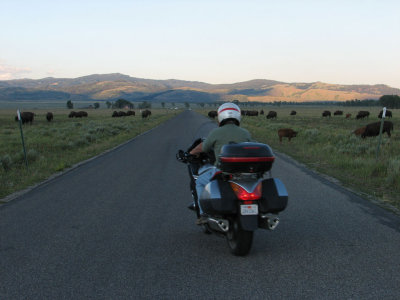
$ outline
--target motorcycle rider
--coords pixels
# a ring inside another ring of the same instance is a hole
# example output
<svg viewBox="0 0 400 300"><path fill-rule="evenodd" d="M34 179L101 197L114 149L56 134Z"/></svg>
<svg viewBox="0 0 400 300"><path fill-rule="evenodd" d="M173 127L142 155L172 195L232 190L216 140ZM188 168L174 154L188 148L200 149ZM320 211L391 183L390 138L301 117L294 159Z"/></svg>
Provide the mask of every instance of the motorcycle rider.
<svg viewBox="0 0 400 300"><path fill-rule="evenodd" d="M199 175L196 181L196 188L197 198L199 199L204 188L211 179L217 170L218 160L218 155L221 151L222 146L226 144L233 143L249 142L252 141L250 133L245 129L240 127L241 115L241 110L235 103L223 103L218 109L218 127L212 130L204 141L199 144L189 152L193 155L198 155L202 152L214 151L215 157L216 158L215 165L207 164L201 167L198 172ZM206 219L199 204L200 218L195 222L199 225L203 223Z"/></svg>

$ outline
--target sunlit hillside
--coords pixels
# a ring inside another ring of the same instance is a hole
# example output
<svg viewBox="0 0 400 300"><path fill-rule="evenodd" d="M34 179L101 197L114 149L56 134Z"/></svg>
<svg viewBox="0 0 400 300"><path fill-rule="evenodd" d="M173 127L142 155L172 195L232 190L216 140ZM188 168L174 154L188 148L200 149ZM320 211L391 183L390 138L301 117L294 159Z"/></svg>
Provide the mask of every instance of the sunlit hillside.
<svg viewBox="0 0 400 300"><path fill-rule="evenodd" d="M74 100L116 100L120 98L135 101L176 102L212 102L225 100L256 101L264 102L283 101L297 102L318 101L339 101L373 99L378 99L383 95L400 94L400 89L392 88L386 85L344 85L319 82L305 83L288 83L271 80L259 79L229 84L210 84L201 82L178 80L171 79L167 80L157 80L138 78L116 73L116 74L91 75L77 78L46 78L38 80L29 79L0 81L0 100L31 100L46 99L58 101L67 99Z"/></svg>

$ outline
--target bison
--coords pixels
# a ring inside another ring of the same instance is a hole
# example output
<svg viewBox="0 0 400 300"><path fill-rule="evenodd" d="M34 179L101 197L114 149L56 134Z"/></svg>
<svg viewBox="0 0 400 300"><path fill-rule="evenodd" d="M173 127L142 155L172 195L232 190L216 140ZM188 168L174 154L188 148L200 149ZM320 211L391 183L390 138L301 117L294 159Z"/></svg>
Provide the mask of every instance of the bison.
<svg viewBox="0 0 400 300"><path fill-rule="evenodd" d="M327 110L326 110L322 113L322 117L331 117L331 112Z"/></svg>
<svg viewBox="0 0 400 300"><path fill-rule="evenodd" d="M283 128L278 130L278 134L280 143L282 143L282 139L283 137L287 137L290 143L291 138L296 137L298 132L297 132L292 129L288 128Z"/></svg>
<svg viewBox="0 0 400 300"><path fill-rule="evenodd" d="M142 111L141 116L142 114L142 118L145 118L150 117L151 113L151 111L146 109L147 110Z"/></svg>
<svg viewBox="0 0 400 300"><path fill-rule="evenodd" d="M266 117L267 119L271 119L275 118L276 120L277 116L277 112L275 111L269 111L268 115Z"/></svg>
<svg viewBox="0 0 400 300"><path fill-rule="evenodd" d="M364 132L363 132L361 136L362 138L369 137L378 136L380 131L381 122L375 122L367 125ZM384 121L383 127L382 134L386 132L389 137L391 136L391 135L390 131L393 130L393 123L389 121Z"/></svg>
<svg viewBox="0 0 400 300"><path fill-rule="evenodd" d="M297 113L297 112L293 110L294 111L291 111L290 115L296 115Z"/></svg>
<svg viewBox="0 0 400 300"><path fill-rule="evenodd" d="M250 110L252 111L247 111L246 116L258 116L259 114L259 112L255 110Z"/></svg>
<svg viewBox="0 0 400 300"><path fill-rule="evenodd" d="M347 113L345 117L347 119L351 118L351 114L349 113Z"/></svg>
<svg viewBox="0 0 400 300"><path fill-rule="evenodd" d="M338 110L334 112L334 116L339 115L343 115L343 111L339 110Z"/></svg>
<svg viewBox="0 0 400 300"><path fill-rule="evenodd" d="M385 117L390 118L392 118L392 112L388 110L386 110L386 112ZM378 118L380 118L381 120L383 113L382 109L379 113Z"/></svg>
<svg viewBox="0 0 400 300"><path fill-rule="evenodd" d="M209 111L208 113L208 117L214 119L216 117L217 117L218 114L217 111Z"/></svg>
<svg viewBox="0 0 400 300"><path fill-rule="evenodd" d="M364 126L362 127L357 129L352 132L357 136L361 135L365 132L366 126Z"/></svg>
<svg viewBox="0 0 400 300"><path fill-rule="evenodd" d="M80 111L76 113L75 116L76 117L88 117L88 113L84 111Z"/></svg>
<svg viewBox="0 0 400 300"><path fill-rule="evenodd" d="M53 120L53 113L49 112L47 112L46 117L47 121L49 122Z"/></svg>
<svg viewBox="0 0 400 300"><path fill-rule="evenodd" d="M30 112L21 112L20 115L22 124L28 123L32 124L32 123L34 119L34 113ZM15 121L18 121L18 116L16 116L15 119Z"/></svg>
<svg viewBox="0 0 400 300"><path fill-rule="evenodd" d="M260 115L264 115L264 111L262 109L260 112Z"/></svg>
<svg viewBox="0 0 400 300"><path fill-rule="evenodd" d="M78 118L87 117L88 115L88 113L84 111L74 112L76 111L71 111L68 117L71 118L75 117Z"/></svg>
<svg viewBox="0 0 400 300"><path fill-rule="evenodd" d="M359 119L368 118L370 114L368 111L359 111L356 117L357 121Z"/></svg>
<svg viewBox="0 0 400 300"><path fill-rule="evenodd" d="M125 114L128 116L135 116L135 111L130 110Z"/></svg>

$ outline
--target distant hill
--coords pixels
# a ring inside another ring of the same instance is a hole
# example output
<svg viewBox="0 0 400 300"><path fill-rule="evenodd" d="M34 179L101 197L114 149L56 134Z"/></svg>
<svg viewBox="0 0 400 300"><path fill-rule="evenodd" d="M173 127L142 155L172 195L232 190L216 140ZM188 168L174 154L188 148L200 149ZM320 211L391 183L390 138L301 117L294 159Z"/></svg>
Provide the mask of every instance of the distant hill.
<svg viewBox="0 0 400 300"><path fill-rule="evenodd" d="M210 84L202 82L168 79L170 80L158 80L137 78L115 72L114 74L96 74L75 78L54 78L50 77L36 80L26 79L0 81L0 100L53 100L57 101L74 100L106 100L113 101L121 98L132 101L173 102L212 102L225 100L256 101L264 102L283 101L299 102L316 101L343 101L355 99L376 99L386 94L400 94L400 89L392 88L384 84L372 85L349 85L329 84L320 82L306 83L287 83L273 80L257 79L243 82L228 84Z"/></svg>

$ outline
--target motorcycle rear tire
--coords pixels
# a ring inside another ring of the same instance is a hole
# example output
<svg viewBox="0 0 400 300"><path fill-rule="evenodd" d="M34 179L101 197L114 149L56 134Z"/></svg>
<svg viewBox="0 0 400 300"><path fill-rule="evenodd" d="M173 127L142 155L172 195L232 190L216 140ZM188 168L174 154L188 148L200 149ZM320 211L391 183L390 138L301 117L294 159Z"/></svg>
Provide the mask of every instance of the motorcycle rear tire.
<svg viewBox="0 0 400 300"><path fill-rule="evenodd" d="M231 253L237 256L243 256L247 255L251 248L253 239L253 231L247 231L242 229L239 220L235 218L230 221L230 225L229 230L226 235L227 240Z"/></svg>

